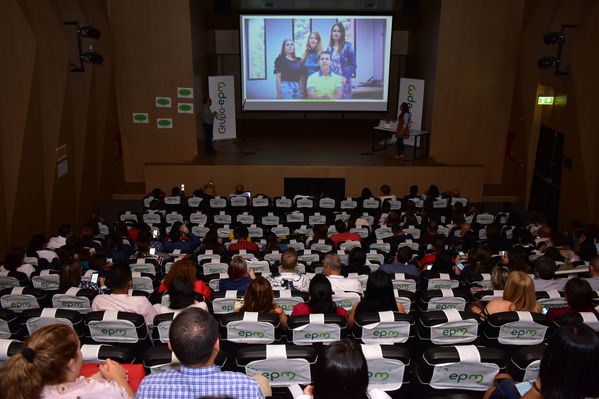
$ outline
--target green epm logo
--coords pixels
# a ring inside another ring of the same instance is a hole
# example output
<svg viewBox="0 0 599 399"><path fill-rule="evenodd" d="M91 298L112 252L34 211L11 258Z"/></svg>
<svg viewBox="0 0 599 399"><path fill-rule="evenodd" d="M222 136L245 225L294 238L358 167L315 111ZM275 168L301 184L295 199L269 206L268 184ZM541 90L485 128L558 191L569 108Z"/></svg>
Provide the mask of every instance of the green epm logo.
<svg viewBox="0 0 599 399"><path fill-rule="evenodd" d="M60 301L60 305L63 307L70 308L82 308L84 307L82 302L70 301Z"/></svg>
<svg viewBox="0 0 599 399"><path fill-rule="evenodd" d="M388 372L373 372L369 371L368 374L368 378L371 379L377 379L381 381L385 381L390 377L390 373Z"/></svg>
<svg viewBox="0 0 599 399"><path fill-rule="evenodd" d="M105 335L112 336L116 335L119 336L125 336L127 333L128 332L124 329L104 328L102 330L101 328L101 333Z"/></svg>
<svg viewBox="0 0 599 399"><path fill-rule="evenodd" d="M453 309L457 308L457 305L455 304L436 304L435 309L441 309L439 310L446 309Z"/></svg>
<svg viewBox="0 0 599 399"><path fill-rule="evenodd" d="M346 308L347 307L352 307L353 305L353 303L349 300L342 300L337 302L337 306L340 307Z"/></svg>
<svg viewBox="0 0 599 399"><path fill-rule="evenodd" d="M142 283L133 283L132 286L133 289L136 289L143 290L148 288L146 284Z"/></svg>
<svg viewBox="0 0 599 399"><path fill-rule="evenodd" d="M451 284L444 284L440 283L438 284L433 284L433 288L436 289L452 289Z"/></svg>
<svg viewBox="0 0 599 399"><path fill-rule="evenodd" d="M408 290L413 287L412 286L412 285L408 283L397 283L399 284L394 284L394 289L407 290Z"/></svg>
<svg viewBox="0 0 599 399"><path fill-rule="evenodd" d="M30 302L13 302L10 304L10 308L29 308L32 306Z"/></svg>
<svg viewBox="0 0 599 399"><path fill-rule="evenodd" d="M375 330L373 333L374 336L379 338L390 337L398 337L401 335L400 331L394 330Z"/></svg>
<svg viewBox="0 0 599 399"><path fill-rule="evenodd" d="M511 335L517 338L526 337L534 337L537 335L537 331L533 329L525 330L521 329L520 331L516 329L511 331Z"/></svg>
<svg viewBox="0 0 599 399"><path fill-rule="evenodd" d="M279 305L284 311L291 310L292 310L295 305L294 303L288 303L286 304L284 303Z"/></svg>
<svg viewBox="0 0 599 399"><path fill-rule="evenodd" d="M264 333L259 331L250 331L240 330L238 334L240 337L249 338L253 337L260 338L264 337Z"/></svg>
<svg viewBox="0 0 599 399"><path fill-rule="evenodd" d="M279 379L279 378L283 379L292 380L295 378L296 375L297 374L291 371L279 372L274 371L272 372L263 372L260 374L269 380L269 381L273 381Z"/></svg>
<svg viewBox="0 0 599 399"><path fill-rule="evenodd" d="M304 338L314 340L319 339L329 339L331 335L330 333L324 332L320 333L315 332L311 333L308 333L304 334Z"/></svg>
<svg viewBox="0 0 599 399"><path fill-rule="evenodd" d="M222 311L228 312L232 312L233 310L233 306L231 305L222 305L221 308Z"/></svg>
<svg viewBox="0 0 599 399"><path fill-rule="evenodd" d="M467 374L463 373L461 374L454 373L450 374L449 379L454 381L458 383L465 381L467 382L472 381L478 384L482 383L484 378L482 374Z"/></svg>
<svg viewBox="0 0 599 399"><path fill-rule="evenodd" d="M457 335L466 335L468 331L468 329L466 328L451 328L447 329L443 329L442 331L442 335L451 337Z"/></svg>
<svg viewBox="0 0 599 399"><path fill-rule="evenodd" d="M52 281L42 280L40 283L41 286L44 287L55 287L59 285L58 282Z"/></svg>

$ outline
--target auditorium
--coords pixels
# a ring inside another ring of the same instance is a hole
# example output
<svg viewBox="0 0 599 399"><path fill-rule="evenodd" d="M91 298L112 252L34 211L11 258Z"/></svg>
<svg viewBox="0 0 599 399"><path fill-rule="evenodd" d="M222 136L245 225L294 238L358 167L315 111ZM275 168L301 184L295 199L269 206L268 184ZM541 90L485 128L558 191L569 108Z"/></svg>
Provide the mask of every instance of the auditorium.
<svg viewBox="0 0 599 399"><path fill-rule="evenodd" d="M0 101L0 376L0 398L372 398L578 398L599 396L599 167L594 153L599 146L599 113L591 109L599 89L599 3L593 0L124 0L4 0L0 2Z"/></svg>

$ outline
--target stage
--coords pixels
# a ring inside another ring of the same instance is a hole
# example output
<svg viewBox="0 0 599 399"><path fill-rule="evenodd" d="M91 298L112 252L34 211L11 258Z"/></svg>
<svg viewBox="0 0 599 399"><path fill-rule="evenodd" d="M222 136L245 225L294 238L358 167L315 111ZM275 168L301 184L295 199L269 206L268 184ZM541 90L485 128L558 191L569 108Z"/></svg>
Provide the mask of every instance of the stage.
<svg viewBox="0 0 599 399"><path fill-rule="evenodd" d="M239 182L248 190L273 196L283 195L284 177L307 178L345 178L346 196L358 196L363 187L369 187L376 196L382 184L390 184L394 194L404 195L411 184L419 184L423 189L434 182L442 190L457 189L474 201L480 201L482 196L484 171L481 165L443 165L429 156L421 159L412 160L413 147L406 146L407 161L402 162L394 158L396 145L388 145L386 150L371 152L373 129L379 122L375 120L285 120L279 119L275 122L268 120L238 120L238 136L237 140L215 141L214 146L218 152L213 155L200 154L190 161L177 164L145 164L145 179L147 192L156 186L165 189L184 183L188 191L201 187L210 180L215 181L218 195L228 195ZM425 149L422 145L417 151L420 157ZM383 135L378 133L377 141L382 139Z"/></svg>

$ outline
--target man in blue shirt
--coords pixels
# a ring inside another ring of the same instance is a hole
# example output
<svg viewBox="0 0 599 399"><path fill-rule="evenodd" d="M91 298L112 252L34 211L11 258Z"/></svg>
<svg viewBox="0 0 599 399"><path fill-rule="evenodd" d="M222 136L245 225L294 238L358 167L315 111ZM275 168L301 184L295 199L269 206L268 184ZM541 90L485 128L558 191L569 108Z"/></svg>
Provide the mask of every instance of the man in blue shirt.
<svg viewBox="0 0 599 399"><path fill-rule="evenodd" d="M175 317L171 325L169 335L169 346L182 364L179 371L174 370L150 374L143 379L136 394L136 399L195 399L205 397L229 397L239 399L249 399L264 398L256 380L242 373L223 371L214 363L220 349L218 323L208 312L198 308L188 308Z"/></svg>
<svg viewBox="0 0 599 399"><path fill-rule="evenodd" d="M389 274L400 273L404 273L410 275L417 276L419 273L418 268L414 265L410 263L412 259L413 253L412 249L408 246L404 246L399 248L396 255L395 262L389 264L385 264L380 267L380 270L382 270Z"/></svg>

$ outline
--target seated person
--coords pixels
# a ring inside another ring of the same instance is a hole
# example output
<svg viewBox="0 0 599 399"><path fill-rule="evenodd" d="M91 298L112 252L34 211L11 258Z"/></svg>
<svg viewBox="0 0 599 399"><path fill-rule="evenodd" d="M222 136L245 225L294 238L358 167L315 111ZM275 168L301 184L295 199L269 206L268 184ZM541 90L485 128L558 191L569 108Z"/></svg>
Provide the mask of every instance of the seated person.
<svg viewBox="0 0 599 399"><path fill-rule="evenodd" d="M363 290L359 280L354 278L347 278L342 276L342 266L338 255L330 254L325 256L323 263L323 269L324 273L330 282L332 288L335 293L348 292L356 292L361 294Z"/></svg>
<svg viewBox="0 0 599 399"><path fill-rule="evenodd" d="M341 76L336 74L331 71L331 54L327 51L323 51L319 54L318 61L320 70L314 73L308 77L306 86L308 98L311 99L341 99L344 80Z"/></svg>
<svg viewBox="0 0 599 399"><path fill-rule="evenodd" d="M346 225L342 220L337 220L335 223L335 228L338 233L331 236L331 240L336 248L340 245L338 244L345 241L362 241L362 237L357 233L348 232Z"/></svg>
<svg viewBox="0 0 599 399"><path fill-rule="evenodd" d="M246 226L240 225L234 229L234 236L237 241L229 245L228 250L230 252L242 250L250 251L257 255L260 254L260 250L257 244L250 241L249 236L249 232Z"/></svg>
<svg viewBox="0 0 599 399"><path fill-rule="evenodd" d="M172 322L169 333L169 347L181 363L180 369L149 374L142 381L136 394L136 399L175 398L201 398L212 397L217 398L258 399L264 397L256 380L242 373L222 370L214 364L220 349L218 322L207 312L196 308L187 308L177 315Z"/></svg>
<svg viewBox="0 0 599 399"><path fill-rule="evenodd" d="M471 308L473 312L478 313L484 318L488 315L496 313L516 311L522 311L527 312L540 313L542 309L536 298L533 280L525 273L517 271L512 271L507 279L503 295L503 299L494 299L489 302L484 309Z"/></svg>
<svg viewBox="0 0 599 399"><path fill-rule="evenodd" d="M5 363L2 372L2 385L0 390L2 398L23 399L95 398L116 399L134 398L135 394L128 382L127 371L116 362L107 358L105 363L100 364L96 373L89 377L85 378L80 375L82 363L82 355L80 349L80 340L72 327L61 324L53 324L40 328L28 337L20 353L13 356Z"/></svg>
<svg viewBox="0 0 599 399"><path fill-rule="evenodd" d="M107 284L111 290L111 294L99 295L96 296L91 306L91 311L103 311L112 310L136 313L142 315L150 332L153 325L153 320L157 313L155 309L145 296L129 296L129 290L132 286L132 273L128 264L116 262L108 272Z"/></svg>
<svg viewBox="0 0 599 399"><path fill-rule="evenodd" d="M342 268L342 273L345 277L350 273L366 274L370 274L371 270L369 266L366 265L367 257L366 250L356 247L351 249L348 255L348 265Z"/></svg>
<svg viewBox="0 0 599 399"><path fill-rule="evenodd" d="M348 315L346 310L340 307L337 307L335 303L332 299L333 292L329 280L322 274L317 274L311 280L309 288L309 298L308 302L295 305L292 312L292 316L297 316L313 314L336 314L344 317L347 319Z"/></svg>
<svg viewBox="0 0 599 399"><path fill-rule="evenodd" d="M420 238L420 244L431 244L436 241L439 240L443 241L444 244L447 239L447 236L438 233L439 223L435 220L430 220L428 224L425 232Z"/></svg>
<svg viewBox="0 0 599 399"><path fill-rule="evenodd" d="M279 316L280 325L283 329L287 329L287 316L280 306L276 305L272 289L270 284L266 278L259 276L253 279L245 293L243 303L235 311L242 312L250 312L267 313Z"/></svg>
<svg viewBox="0 0 599 399"><path fill-rule="evenodd" d="M554 290L563 291L567 279L555 279L555 273L557 269L557 266L554 260L550 256L543 255L536 260L534 266L534 275L535 273L534 283L536 291L543 291Z"/></svg>
<svg viewBox="0 0 599 399"><path fill-rule="evenodd" d="M306 386L302 395L295 399L336 399L359 398L386 399L391 397L384 392L377 389L368 388L369 383L368 376L368 366L360 345L348 339L326 345L317 359L311 385Z"/></svg>
<svg viewBox="0 0 599 399"><path fill-rule="evenodd" d="M599 290L599 256L595 256L590 260L589 265L589 273L590 277L585 279L589 282L593 290Z"/></svg>
<svg viewBox="0 0 599 399"><path fill-rule="evenodd" d="M451 255L448 251L442 250L436 254L435 259L430 269L424 270L420 273L419 277L420 283L420 288L424 290L428 290L428 281L433 278L436 278L438 274L449 274L450 278L455 278L454 269L454 264Z"/></svg>
<svg viewBox="0 0 599 399"><path fill-rule="evenodd" d="M362 313L374 313L388 311L397 311L405 314L405 310L402 304L396 300L394 292L393 285L391 278L388 274L381 270L377 270L368 276L367 286L362 300L354 305L350 313L348 323L349 329L353 326L355 318Z"/></svg>
<svg viewBox="0 0 599 399"><path fill-rule="evenodd" d="M484 395L483 399L515 399L521 397L527 399L548 398L587 398L599 396L599 379L595 378L599 370L599 364L596 360L599 356L599 336L588 326L578 322L559 327L551 337L541 359L538 377L533 383L531 389L522 396L516 387L516 383L509 374L497 374L494 384Z"/></svg>
<svg viewBox="0 0 599 399"><path fill-rule="evenodd" d="M383 238L383 242L391 244L391 251L396 251L400 244L404 243L408 240L415 240L411 234L406 234L403 230L399 222L398 222L391 225L391 228L393 235L389 237Z"/></svg>
<svg viewBox="0 0 599 399"><path fill-rule="evenodd" d="M57 236L51 237L46 245L46 248L55 250L65 245L66 245L66 239L72 235L71 228L70 224L64 224L59 227Z"/></svg>
<svg viewBox="0 0 599 399"><path fill-rule="evenodd" d="M179 250L184 253L193 253L196 248L200 246L200 239L191 233L188 227L180 222L175 222L172 227L169 233L169 240L163 244L163 250L166 252L171 253L175 250Z"/></svg>
<svg viewBox="0 0 599 399"><path fill-rule="evenodd" d="M245 291L251 282L253 273L248 271L246 262L244 258L238 255L233 257L229 264L227 272L229 277L224 279L219 279L219 291L235 290L238 291Z"/></svg>
<svg viewBox="0 0 599 399"><path fill-rule="evenodd" d="M32 264L27 263L23 263L25 258L25 251L23 248L14 246L8 249L5 254L4 265L0 266L0 271L15 272L21 272L26 274L29 279L31 273L35 271L35 269Z"/></svg>
<svg viewBox="0 0 599 399"><path fill-rule="evenodd" d="M285 289L296 290L304 292L308 292L310 281L308 277L304 274L299 274L295 271L298 263L298 256L296 251L292 248L288 248L283 253L281 257L281 273L277 276L269 275L267 278L273 289L278 290Z"/></svg>
<svg viewBox="0 0 599 399"><path fill-rule="evenodd" d="M432 244L433 252L426 254L421 260L420 258L419 264L421 268L428 264L434 263L437 254L441 251L445 250L445 245L443 240L435 240Z"/></svg>
<svg viewBox="0 0 599 399"><path fill-rule="evenodd" d="M586 280L576 277L575 277L568 280L565 286L565 295L568 305L567 307L555 308L549 309L547 316L552 321L559 316L572 313L583 312L591 312L598 316L599 314L595 308L593 301L593 291L590 285Z"/></svg>
<svg viewBox="0 0 599 399"><path fill-rule="evenodd" d="M188 307L197 307L207 311L209 310L205 302L198 302L197 295L193 282L189 279L181 276L176 276L170 283L168 291L169 299L169 306L165 306L161 304L153 305L156 307L158 314L169 313L178 313L182 310Z"/></svg>
<svg viewBox="0 0 599 399"><path fill-rule="evenodd" d="M192 260L179 260L174 263L158 288L158 292L170 291L170 285L173 279L177 277L181 277L189 280L193 283L195 291L203 296L206 302L210 302L212 293L210 289L206 284L206 283L196 278L196 272L197 266Z"/></svg>
<svg viewBox="0 0 599 399"><path fill-rule="evenodd" d="M379 269L387 273L392 274L399 273L403 273L415 276L419 275L419 270L414 264L410 263L412 259L413 255L413 250L407 246L403 246L398 249L393 263L386 264L382 265Z"/></svg>
<svg viewBox="0 0 599 399"><path fill-rule="evenodd" d="M95 291L101 294L105 291L99 287L98 284L90 281L81 281L82 273L82 266L80 262L76 260L61 264L59 275L60 276L59 283L59 289L65 291L72 287L76 287Z"/></svg>
<svg viewBox="0 0 599 399"><path fill-rule="evenodd" d="M262 253L268 253L272 251L284 251L287 249L287 245L278 242L277 236L272 232L268 231L270 232L265 233L264 237L266 241L262 248Z"/></svg>

